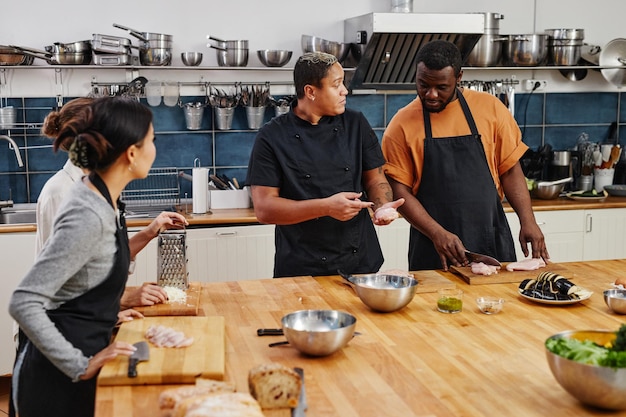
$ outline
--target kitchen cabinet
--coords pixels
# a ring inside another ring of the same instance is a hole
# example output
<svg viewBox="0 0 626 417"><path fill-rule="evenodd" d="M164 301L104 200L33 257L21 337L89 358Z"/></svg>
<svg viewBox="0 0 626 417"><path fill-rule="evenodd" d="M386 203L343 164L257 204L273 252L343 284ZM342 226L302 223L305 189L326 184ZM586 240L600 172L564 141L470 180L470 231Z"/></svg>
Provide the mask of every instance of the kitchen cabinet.
<svg viewBox="0 0 626 417"><path fill-rule="evenodd" d="M622 208L603 209L566 210L554 211L535 211L535 217L544 234L552 262L563 262L587 260L601 260L626 258L626 209ZM507 217L516 245L516 253L519 260L524 258L518 241L519 231L519 222L515 213L507 213Z"/></svg>
<svg viewBox="0 0 626 417"><path fill-rule="evenodd" d="M35 232L28 232L26 233L4 233L0 234L0 265L2 265L2 275L0 278L0 344L3 352L0 356L0 375L8 374L12 372L14 357L13 324L13 320L8 313L8 305L11 295L34 262L35 250Z"/></svg>

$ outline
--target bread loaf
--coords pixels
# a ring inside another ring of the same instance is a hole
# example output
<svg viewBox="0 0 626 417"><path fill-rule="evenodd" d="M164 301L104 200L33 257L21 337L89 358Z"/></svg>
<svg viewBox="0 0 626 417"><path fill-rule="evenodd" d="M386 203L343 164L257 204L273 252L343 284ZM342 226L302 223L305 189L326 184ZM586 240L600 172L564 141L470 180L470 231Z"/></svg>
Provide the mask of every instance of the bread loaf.
<svg viewBox="0 0 626 417"><path fill-rule="evenodd" d="M302 382L299 375L293 370L278 363L268 363L257 366L249 371L248 380L250 394L258 401L261 407L265 409L282 408L292 408L297 407Z"/></svg>
<svg viewBox="0 0 626 417"><path fill-rule="evenodd" d="M189 398L215 393L234 392L234 385L227 382L204 379L201 381L196 381L196 385L185 386L164 390L159 397L159 405L162 410L174 409L176 405Z"/></svg>
<svg viewBox="0 0 626 417"><path fill-rule="evenodd" d="M199 402L196 402L188 407L185 417L265 417L257 401L250 395L246 393L236 393L229 393L213 394L208 396Z"/></svg>

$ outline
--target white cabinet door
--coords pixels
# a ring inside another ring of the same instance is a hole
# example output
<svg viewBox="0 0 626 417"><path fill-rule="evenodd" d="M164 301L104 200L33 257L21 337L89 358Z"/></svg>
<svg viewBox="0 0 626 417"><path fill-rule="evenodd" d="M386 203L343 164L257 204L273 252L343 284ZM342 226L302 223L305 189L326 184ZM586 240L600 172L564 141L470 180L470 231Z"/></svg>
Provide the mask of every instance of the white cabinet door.
<svg viewBox="0 0 626 417"><path fill-rule="evenodd" d="M591 210L585 210L584 251L584 255L583 260L618 259L626 258L626 209L595 209Z"/></svg>
<svg viewBox="0 0 626 417"><path fill-rule="evenodd" d="M548 251L553 262L560 262L579 261L583 259L583 244L584 210L563 210L561 211L535 211L535 218L543 233ZM516 249L516 255L518 260L525 259L519 241L519 236L520 226L518 216L514 213L506 213L507 219L509 223ZM527 250L531 251L530 244Z"/></svg>
<svg viewBox="0 0 626 417"><path fill-rule="evenodd" d="M189 281L213 282L271 278L273 274L275 248L274 239L274 225L247 225L245 226L217 227L213 228L187 229L187 252Z"/></svg>
<svg viewBox="0 0 626 417"><path fill-rule="evenodd" d="M27 233L4 233L0 234L0 265L2 265L2 275L0 278L0 344L3 352L0 356L0 375L12 373L14 357L15 347L13 339L13 320L8 313L8 303L13 292L19 283L31 267L34 261L35 251L35 232L29 232Z"/></svg>
<svg viewBox="0 0 626 417"><path fill-rule="evenodd" d="M408 249L410 225L404 218L398 218L388 225L384 226L375 226L378 237L384 257L384 262L380 270L388 270L393 269L408 270Z"/></svg>
<svg viewBox="0 0 626 417"><path fill-rule="evenodd" d="M137 255L135 259L135 267L133 273L129 275L127 285L132 286L138 286L145 282L157 282L157 245L158 239L156 238L150 241ZM129 232L129 237L131 237L142 229L131 229Z"/></svg>

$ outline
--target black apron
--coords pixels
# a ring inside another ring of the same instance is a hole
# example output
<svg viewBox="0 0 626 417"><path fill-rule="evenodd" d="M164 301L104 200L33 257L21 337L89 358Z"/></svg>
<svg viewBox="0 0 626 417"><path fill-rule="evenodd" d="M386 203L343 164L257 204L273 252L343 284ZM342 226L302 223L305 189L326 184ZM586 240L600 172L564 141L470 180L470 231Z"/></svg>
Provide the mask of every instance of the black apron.
<svg viewBox="0 0 626 417"><path fill-rule="evenodd" d="M118 320L117 315L120 310L120 300L127 281L130 256L127 232L124 217L124 204L118 200L120 219L116 233L116 243L117 249L112 268L108 276L102 283L80 296L65 303L58 308L46 312L62 334L87 357L91 357L109 345L111 341L112 332ZM89 417L94 416L97 377L84 381L74 382L51 363L20 331L19 339L20 343L18 356L24 355L19 372L17 405L20 417L60 416ZM113 207L110 194L105 184L97 174L93 173L89 177L93 184Z"/></svg>
<svg viewBox="0 0 626 417"><path fill-rule="evenodd" d="M440 138L433 138L429 111L423 110L425 132L423 168L421 181L416 197L424 207L431 217L447 230L457 235L467 249L492 256L501 261L515 261L515 249L509 226L494 182L489 169L480 136L470 110L460 90L457 89L457 96L471 132L470 135ZM410 233L409 250L409 270L442 269L442 264L431 240L412 226Z"/></svg>

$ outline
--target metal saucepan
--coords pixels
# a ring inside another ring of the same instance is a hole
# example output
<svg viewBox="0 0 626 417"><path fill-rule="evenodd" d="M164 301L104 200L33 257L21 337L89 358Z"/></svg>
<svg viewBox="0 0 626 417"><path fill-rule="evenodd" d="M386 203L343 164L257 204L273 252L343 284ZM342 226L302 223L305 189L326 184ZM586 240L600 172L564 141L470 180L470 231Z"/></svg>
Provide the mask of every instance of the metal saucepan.
<svg viewBox="0 0 626 417"><path fill-rule="evenodd" d="M612 40L601 50L599 60L599 65L606 68L601 69L601 72L605 79L611 83L619 87L626 86L626 38L618 38Z"/></svg>
<svg viewBox="0 0 626 417"><path fill-rule="evenodd" d="M146 32L142 32L114 23L113 26L117 28L129 31L131 35L141 40L139 48L139 57L141 65L150 66L166 66L171 64L172 56L172 48L173 36L171 35Z"/></svg>
<svg viewBox="0 0 626 417"><path fill-rule="evenodd" d="M93 34L91 42L92 50L97 53L120 54L131 54L131 48L133 47L130 39L126 38L99 34Z"/></svg>
<svg viewBox="0 0 626 417"><path fill-rule="evenodd" d="M353 284L356 292L359 297L364 304L373 310L381 312L391 312L396 311L406 306L413 300L418 283L416 279L410 276L383 274L349 275L339 271L338 272L343 278Z"/></svg>
<svg viewBox="0 0 626 417"><path fill-rule="evenodd" d="M282 328L285 336L290 345L294 347L302 353L313 356L324 356L329 355L343 348L353 338L357 320L354 316L348 313L336 310L301 310L285 315L281 320Z"/></svg>
<svg viewBox="0 0 626 417"><path fill-rule="evenodd" d="M222 40L208 35L208 39L218 42L216 46L210 43L206 46L216 49L218 66L224 66L243 67L247 66L249 53L248 44L248 40Z"/></svg>
<svg viewBox="0 0 626 417"><path fill-rule="evenodd" d="M547 46L548 36L545 34L527 34L523 35L507 35L503 45L503 58L505 65L518 66L539 66L545 63L547 56Z"/></svg>
<svg viewBox="0 0 626 417"><path fill-rule="evenodd" d="M33 65L34 57L25 54L18 49L8 46L0 45L0 66L27 65Z"/></svg>
<svg viewBox="0 0 626 417"><path fill-rule="evenodd" d="M92 58L92 53L50 53L48 52L30 48L15 46L11 45L10 47L20 50L20 53L44 60L51 65L87 65L91 64Z"/></svg>
<svg viewBox="0 0 626 417"><path fill-rule="evenodd" d="M56 42L52 45L46 46L45 49L48 52L54 54L86 54L91 53L92 49L90 41L86 40L87 41L80 41L69 43L64 43Z"/></svg>

